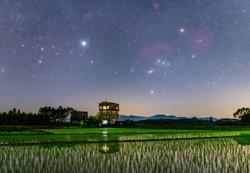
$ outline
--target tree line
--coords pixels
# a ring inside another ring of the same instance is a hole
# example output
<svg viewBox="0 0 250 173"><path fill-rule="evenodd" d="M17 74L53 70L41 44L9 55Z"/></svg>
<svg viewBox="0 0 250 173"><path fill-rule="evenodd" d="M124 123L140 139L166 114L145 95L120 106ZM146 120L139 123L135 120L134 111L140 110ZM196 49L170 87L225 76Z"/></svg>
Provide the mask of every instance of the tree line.
<svg viewBox="0 0 250 173"><path fill-rule="evenodd" d="M46 107L41 107L37 113L28 113L22 112L18 109L14 108L8 112L4 112L0 113L0 125L39 125L43 126L52 125L66 125L62 122L58 122L58 120L62 119L68 116L70 112L75 111L72 107L66 107L58 106L57 108L49 106L44 106ZM156 120L141 122L139 124L146 124L150 123L159 126L169 124L175 126L184 125L234 125L238 126L245 125L250 125L250 108L244 107L239 109L232 115L239 120L227 119L222 119L218 121L214 122L210 121L206 124L204 122L194 118L185 120L175 121L170 121L170 122L162 120ZM100 127L101 120L94 116L90 116L86 121L82 121L74 124L79 125L90 127ZM126 121L121 124L127 127L134 126L138 126L138 122ZM120 126L120 122L116 122L115 126ZM73 123L69 123L70 126Z"/></svg>
<svg viewBox="0 0 250 173"><path fill-rule="evenodd" d="M39 113L28 113L22 112L18 109L14 108L11 110L7 112L0 113L0 125L47 125L58 124L57 121L57 120L62 119L68 116L70 112L75 111L73 108L69 107L63 108L65 107L59 106L56 108L48 106L44 106L46 107L41 107L38 112Z"/></svg>
<svg viewBox="0 0 250 173"><path fill-rule="evenodd" d="M234 117L240 119L243 123L250 124L250 108L246 107L243 107L239 109L233 114Z"/></svg>

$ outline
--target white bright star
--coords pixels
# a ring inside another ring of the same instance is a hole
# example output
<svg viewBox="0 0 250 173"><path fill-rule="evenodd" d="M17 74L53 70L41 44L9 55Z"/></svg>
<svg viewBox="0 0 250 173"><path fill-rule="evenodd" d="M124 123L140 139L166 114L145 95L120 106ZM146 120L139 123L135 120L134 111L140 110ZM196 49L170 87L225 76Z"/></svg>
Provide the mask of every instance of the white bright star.
<svg viewBox="0 0 250 173"><path fill-rule="evenodd" d="M146 72L150 75L154 73L155 71L156 70L152 69Z"/></svg>
<svg viewBox="0 0 250 173"><path fill-rule="evenodd" d="M179 30L180 33L183 33L187 30L183 27L181 27Z"/></svg>
<svg viewBox="0 0 250 173"><path fill-rule="evenodd" d="M87 45L87 42L85 41L81 41L81 45L84 47L88 46Z"/></svg>

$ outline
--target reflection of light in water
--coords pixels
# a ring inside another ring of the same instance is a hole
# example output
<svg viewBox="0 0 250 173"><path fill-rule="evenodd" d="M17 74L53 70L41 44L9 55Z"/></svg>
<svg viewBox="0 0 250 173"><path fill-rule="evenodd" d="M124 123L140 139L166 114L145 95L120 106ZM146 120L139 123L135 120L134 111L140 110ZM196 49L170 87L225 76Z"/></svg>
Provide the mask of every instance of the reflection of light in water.
<svg viewBox="0 0 250 173"><path fill-rule="evenodd" d="M101 147L101 150L104 152L108 152L109 151L109 147L106 145L105 145Z"/></svg>
<svg viewBox="0 0 250 173"><path fill-rule="evenodd" d="M104 131L101 133L106 134L107 134L107 131Z"/></svg>
<svg viewBox="0 0 250 173"><path fill-rule="evenodd" d="M107 136L109 135L107 135L108 133L106 128L102 130L102 132L103 140L106 141L108 140Z"/></svg>
<svg viewBox="0 0 250 173"><path fill-rule="evenodd" d="M119 144L118 142L114 143L113 142L111 143L100 143L99 146L99 152L105 154L110 154L114 153L119 152Z"/></svg>
<svg viewBox="0 0 250 173"><path fill-rule="evenodd" d="M106 128L105 127L102 131L102 134L107 134L108 133Z"/></svg>

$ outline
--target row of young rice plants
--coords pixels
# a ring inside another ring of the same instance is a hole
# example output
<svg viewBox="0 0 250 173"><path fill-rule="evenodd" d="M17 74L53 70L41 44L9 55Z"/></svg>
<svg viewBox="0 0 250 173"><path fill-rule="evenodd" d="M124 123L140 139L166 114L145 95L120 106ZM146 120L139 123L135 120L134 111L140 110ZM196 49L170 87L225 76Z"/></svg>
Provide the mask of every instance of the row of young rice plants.
<svg viewBox="0 0 250 173"><path fill-rule="evenodd" d="M223 139L200 139L180 140L149 142L137 142L115 143L116 150L111 153L106 153L100 152L102 147L105 146L106 150L112 150L105 145L98 144L66 145L55 145L33 146L0 147L0 173L15 172L39 173L62 172L108 172L106 173L115 172L187 172L250 172L250 146L246 145L240 145L232 138L225 138Z"/></svg>
<svg viewBox="0 0 250 173"><path fill-rule="evenodd" d="M173 139L180 139L201 138L226 137L239 136L241 132L237 131L197 131L191 132L185 132L187 131L180 132L155 133L135 134L123 134L115 133L85 134L63 135L51 134L23 135L0 135L0 145L12 145L42 143L60 143L89 142L112 141L127 141L150 140Z"/></svg>

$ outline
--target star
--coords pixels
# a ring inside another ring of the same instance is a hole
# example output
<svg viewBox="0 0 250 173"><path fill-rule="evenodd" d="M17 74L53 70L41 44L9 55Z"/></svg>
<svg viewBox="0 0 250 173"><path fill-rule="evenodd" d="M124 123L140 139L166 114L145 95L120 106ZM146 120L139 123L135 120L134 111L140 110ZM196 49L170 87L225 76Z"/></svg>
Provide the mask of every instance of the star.
<svg viewBox="0 0 250 173"><path fill-rule="evenodd" d="M146 72L150 75L154 73L155 71L155 69L150 69L150 70Z"/></svg>
<svg viewBox="0 0 250 173"><path fill-rule="evenodd" d="M182 26L179 30L180 33L182 33L186 32L186 29L183 27Z"/></svg>
<svg viewBox="0 0 250 173"><path fill-rule="evenodd" d="M109 1L101 4L95 1L73 1L69 4L64 0L59 4L53 3L49 0L44 0L39 9L36 3L17 0L13 2L9 0L3 0L5 4L0 6L0 23L4 24L4 28L1 30L0 73L1 88L7 89L5 97L1 99L10 101L0 105L0 112L11 106L11 98L18 106L18 102L29 111L38 110L34 105L49 106L50 102L44 102L44 96L50 96L54 98L53 103L67 106L67 96L74 98L70 104L77 107L82 103L89 102L91 114L97 113L98 107L94 102L102 101L92 99L97 98L118 102L126 107L127 101L131 101L131 104L142 104L143 113L148 113L154 111L168 111L184 113L187 109L183 104L183 100L191 103L187 113L204 113L209 114L216 113L227 116L231 114L233 109L224 105L231 105L230 100L220 97L216 86L228 93L228 98L237 93L245 97L240 104L244 105L243 100L247 100L248 91L244 88L250 86L250 82L244 79L250 77L250 61L248 61L250 54L250 42L248 38L250 27L250 4L246 2L220 2L220 6L226 7L221 10L215 10L213 2L205 2L198 0L178 1L156 0L140 1L140 3L133 1ZM33 103L31 99L26 102L9 97L17 87L25 87L26 97L33 97L34 93L39 100ZM156 107L151 110L143 108L148 106L146 97L152 97L157 96ZM202 97L223 102L221 109L212 102L208 105L206 101L196 102ZM171 103L166 105L179 105L180 109L163 107L162 100ZM53 92L60 85L60 92L65 91L66 95L61 93L60 97ZM131 113L137 113L132 108L124 112ZM212 109L210 113L208 108L213 107L219 110ZM166 96L162 95L164 90L167 90ZM62 18L60 14L64 14L67 18ZM196 86L200 92L192 89ZM36 92L28 92L34 88ZM138 98L133 99L135 93Z"/></svg>
<svg viewBox="0 0 250 173"><path fill-rule="evenodd" d="M87 42L85 40L81 41L81 43L82 47L86 47L87 46Z"/></svg>
<svg viewBox="0 0 250 173"><path fill-rule="evenodd" d="M161 59L157 59L155 64L158 65L165 67L166 64L168 65L168 63L166 63L167 62Z"/></svg>
<svg viewBox="0 0 250 173"><path fill-rule="evenodd" d="M160 2L154 1L152 2L152 6L155 11L159 11L161 6Z"/></svg>
<svg viewBox="0 0 250 173"><path fill-rule="evenodd" d="M152 95L156 92L154 90L150 90L150 94Z"/></svg>
<svg viewBox="0 0 250 173"><path fill-rule="evenodd" d="M1 68L1 73L3 73L7 70L5 68Z"/></svg>
<svg viewBox="0 0 250 173"><path fill-rule="evenodd" d="M200 44L201 43L203 42L203 39L199 39L195 41Z"/></svg>

